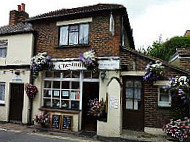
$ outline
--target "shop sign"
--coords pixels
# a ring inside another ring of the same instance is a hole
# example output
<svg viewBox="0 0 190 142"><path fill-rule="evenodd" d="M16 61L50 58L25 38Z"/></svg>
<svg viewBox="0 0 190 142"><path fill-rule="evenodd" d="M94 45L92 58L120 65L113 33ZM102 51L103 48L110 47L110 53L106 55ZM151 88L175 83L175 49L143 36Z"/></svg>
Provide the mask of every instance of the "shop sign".
<svg viewBox="0 0 190 142"><path fill-rule="evenodd" d="M118 60L99 60L98 63L99 63L99 67L97 68L104 70L116 70L120 69L120 61Z"/></svg>
<svg viewBox="0 0 190 142"><path fill-rule="evenodd" d="M69 61L71 62L67 61L69 62L64 61L62 62L53 62L54 69L57 70L85 70L87 69L83 66L82 62L78 61Z"/></svg>
<svg viewBox="0 0 190 142"><path fill-rule="evenodd" d="M12 82L22 82L22 79L20 75L16 75L12 77Z"/></svg>
<svg viewBox="0 0 190 142"><path fill-rule="evenodd" d="M119 104L119 100L118 97L110 97L110 108L113 109L118 109Z"/></svg>

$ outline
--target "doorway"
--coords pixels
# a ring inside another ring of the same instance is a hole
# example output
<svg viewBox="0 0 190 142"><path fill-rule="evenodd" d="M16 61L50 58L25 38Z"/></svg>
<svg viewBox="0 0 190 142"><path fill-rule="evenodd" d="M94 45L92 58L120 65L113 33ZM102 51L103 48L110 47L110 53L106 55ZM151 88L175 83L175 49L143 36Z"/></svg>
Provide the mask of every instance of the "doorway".
<svg viewBox="0 0 190 142"><path fill-rule="evenodd" d="M84 82L83 85L83 93L82 108L83 112L82 110L82 129L85 131L97 131L97 119L93 116L89 116L88 114L89 108L88 103L90 99L94 99L95 98L99 99L99 82Z"/></svg>
<svg viewBox="0 0 190 142"><path fill-rule="evenodd" d="M133 77L125 77L123 80L123 86L124 84L123 93L123 128L126 129L136 130L143 131L144 129L144 106L142 86L142 78Z"/></svg>
<svg viewBox="0 0 190 142"><path fill-rule="evenodd" d="M9 121L12 122L17 123L21 123L22 121L22 113L23 107L24 91L24 84L11 83L10 86L10 104L9 117Z"/></svg>

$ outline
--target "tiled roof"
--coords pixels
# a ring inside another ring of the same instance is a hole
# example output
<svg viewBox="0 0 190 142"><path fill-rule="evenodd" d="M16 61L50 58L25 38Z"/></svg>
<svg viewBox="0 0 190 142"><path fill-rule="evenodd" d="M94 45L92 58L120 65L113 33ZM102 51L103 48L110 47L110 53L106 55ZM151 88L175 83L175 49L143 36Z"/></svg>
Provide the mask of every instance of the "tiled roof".
<svg viewBox="0 0 190 142"><path fill-rule="evenodd" d="M23 33L33 31L32 25L28 23L23 24L25 23L19 23L15 25L9 25L1 27L0 28L0 35L13 34L19 33Z"/></svg>
<svg viewBox="0 0 190 142"><path fill-rule="evenodd" d="M49 18L57 17L62 16L74 14L85 13L91 12L95 12L104 10L108 10L119 9L126 8L122 5L114 4L98 4L96 5L87 6L83 7L79 7L70 9L62 9L54 11L53 11L46 13L38 15L34 17L32 17L26 20L27 21L31 21L40 19Z"/></svg>
<svg viewBox="0 0 190 142"><path fill-rule="evenodd" d="M179 56L190 56L190 48L177 48L177 52Z"/></svg>
<svg viewBox="0 0 190 142"><path fill-rule="evenodd" d="M143 57L152 61L154 61L158 60L162 62L162 64L168 67L184 73L189 74L188 72L182 69L175 66L174 66L168 62L166 61L164 61L158 58L149 56L149 55L144 54L137 51L133 49L129 48L125 48L121 51L124 52L129 52L133 54L135 54L139 56ZM125 55L126 54L121 54L121 64L124 64L123 60L126 58Z"/></svg>

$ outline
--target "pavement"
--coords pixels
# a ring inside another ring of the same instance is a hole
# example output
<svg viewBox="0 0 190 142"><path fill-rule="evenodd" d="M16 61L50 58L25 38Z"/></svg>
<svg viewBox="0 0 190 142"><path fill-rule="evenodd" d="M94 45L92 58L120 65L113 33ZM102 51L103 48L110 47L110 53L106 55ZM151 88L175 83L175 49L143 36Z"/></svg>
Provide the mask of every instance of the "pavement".
<svg viewBox="0 0 190 142"><path fill-rule="evenodd" d="M93 141L97 142L101 141L110 142L116 142L114 141L121 142L119 141L128 142L139 142L137 141L144 142L171 142L171 140L166 136L168 135L154 135L143 132L126 130L123 130L123 132L120 138L110 138L97 136L96 133L92 132L66 132L54 131L50 129L45 129L38 126L29 126L20 124L6 123L0 123L0 131L5 131L17 133L22 133L31 135L36 136L41 136L59 139L67 139L75 141L85 142L89 142Z"/></svg>

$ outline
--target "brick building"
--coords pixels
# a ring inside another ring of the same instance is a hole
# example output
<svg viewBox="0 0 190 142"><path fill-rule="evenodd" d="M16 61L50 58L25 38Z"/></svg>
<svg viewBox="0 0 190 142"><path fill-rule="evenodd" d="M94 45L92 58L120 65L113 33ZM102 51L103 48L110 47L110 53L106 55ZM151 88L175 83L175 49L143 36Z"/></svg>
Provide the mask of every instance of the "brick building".
<svg viewBox="0 0 190 142"><path fill-rule="evenodd" d="M33 118L37 114L45 111L50 113L52 119L50 127L53 129L77 131L83 130L88 131L96 131L98 135L110 137L119 137L123 129L143 130L148 131L157 128L161 128L164 121L169 119L169 110L171 106L171 100L168 94L164 94L162 89L168 82L168 77L172 77L176 75L188 75L188 72L163 61L164 69L164 80L157 81L153 83L144 82L142 77L146 74L144 70L147 64L151 61L153 62L158 60L139 53L135 50L131 27L125 6L114 4L98 4L95 5L70 9L62 9L43 14L24 20L24 22L32 24L32 27L35 32L35 42L34 51L35 55L39 53L46 52L52 57L51 61L54 65L52 69L48 71L42 71L33 83L38 87L39 91L38 95L33 99ZM106 114L103 119L99 120L95 117L88 115L89 108L88 104L90 99L94 98L106 100ZM93 72L84 67L82 63L79 59L79 55L93 49L98 63L98 72Z"/></svg>

